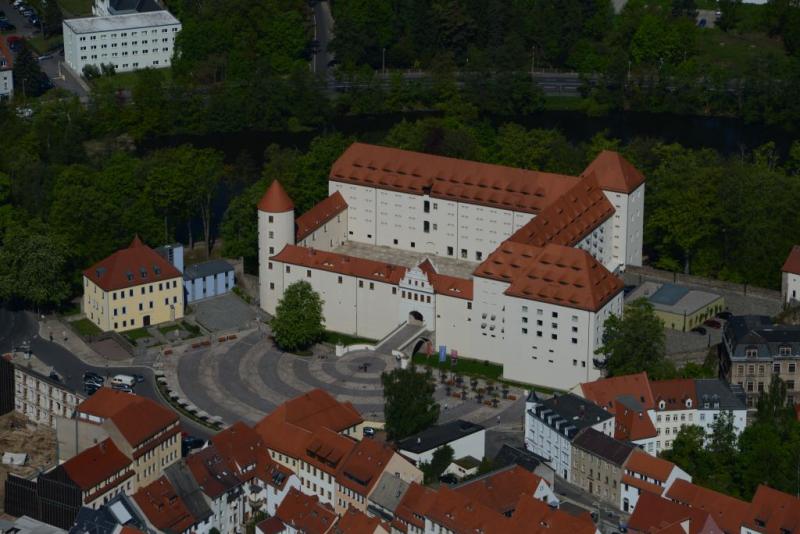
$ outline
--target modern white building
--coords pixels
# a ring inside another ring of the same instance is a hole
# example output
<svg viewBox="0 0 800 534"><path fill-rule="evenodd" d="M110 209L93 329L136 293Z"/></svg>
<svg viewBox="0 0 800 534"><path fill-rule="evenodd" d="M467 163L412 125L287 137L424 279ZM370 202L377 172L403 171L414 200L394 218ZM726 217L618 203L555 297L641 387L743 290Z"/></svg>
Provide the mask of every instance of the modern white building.
<svg viewBox="0 0 800 534"><path fill-rule="evenodd" d="M581 430L590 428L609 436L614 436L614 420L612 415L591 402L573 394L557 395L545 400L540 399L533 390L526 401L524 438L526 449L546 459L557 475L568 481L571 481L572 459L572 442Z"/></svg>
<svg viewBox="0 0 800 534"><path fill-rule="evenodd" d="M436 450L449 445L453 450L453 459L471 457L479 461L483 459L485 454L486 431L483 426L463 420L456 420L447 423L431 427L417 434L404 439L397 444L399 452L418 466L424 463L430 463Z"/></svg>
<svg viewBox="0 0 800 534"><path fill-rule="evenodd" d="M565 389L601 376L594 352L601 343L605 319L622 311L622 281L614 274L629 265L640 265L645 179L617 153L605 151L578 177L524 170L355 143L333 164L329 178L330 197L296 219L293 203L278 182L273 182L259 204L260 304L265 311L273 313L287 286L301 280L308 281L323 298L327 329L379 340L409 319L434 332L436 344L452 354L503 364L505 377Z"/></svg>
<svg viewBox="0 0 800 534"><path fill-rule="evenodd" d="M170 66L173 58L175 39L181 28L181 23L167 10L119 15L67 19L63 21L64 54L67 66L76 73L80 75L86 65L100 66L110 64L114 66L117 72L133 71L148 68L162 68Z"/></svg>

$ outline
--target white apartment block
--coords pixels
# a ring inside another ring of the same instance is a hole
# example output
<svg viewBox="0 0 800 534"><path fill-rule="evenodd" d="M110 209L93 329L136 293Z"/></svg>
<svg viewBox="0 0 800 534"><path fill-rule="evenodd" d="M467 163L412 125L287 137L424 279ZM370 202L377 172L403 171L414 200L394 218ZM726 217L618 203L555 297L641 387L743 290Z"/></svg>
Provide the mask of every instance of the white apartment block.
<svg viewBox="0 0 800 534"><path fill-rule="evenodd" d="M163 68L171 65L174 52L175 38L181 27L181 23L167 10L98 17L91 17L63 20L63 30L65 62L70 69L80 75L86 65L93 65L99 68L104 64L113 64L118 72L126 72L149 68Z"/></svg>
<svg viewBox="0 0 800 534"><path fill-rule="evenodd" d="M58 418L71 418L78 404L83 401L83 397L59 383L21 365L15 365L14 369L15 399L15 410L34 423L46 425L55 428Z"/></svg>
<svg viewBox="0 0 800 534"><path fill-rule="evenodd" d="M640 265L645 179L617 153L602 152L579 178L460 160L356 143L333 164L329 179L329 198L296 219L293 203L277 181L272 184L259 205L260 301L262 309L273 314L286 286L301 280L308 281L323 298L327 329L379 340L408 319L422 323L449 352L504 365L504 375L516 380L564 389L599 378L601 372L594 362L595 351L601 344L605 319L622 311L622 281L614 274L629 264ZM390 251L410 261L389 263L379 254L349 255L341 250L352 242L362 250Z"/></svg>

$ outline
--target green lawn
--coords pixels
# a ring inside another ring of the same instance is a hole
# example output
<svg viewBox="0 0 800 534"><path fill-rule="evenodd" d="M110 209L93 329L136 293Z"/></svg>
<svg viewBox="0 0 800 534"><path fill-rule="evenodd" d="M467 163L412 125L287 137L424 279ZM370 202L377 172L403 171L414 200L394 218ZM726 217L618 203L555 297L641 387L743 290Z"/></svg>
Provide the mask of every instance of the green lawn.
<svg viewBox="0 0 800 534"><path fill-rule="evenodd" d="M134 342L139 339L152 337L148 331L144 328L138 328L140 329L131 330L124 333L125 336L130 340Z"/></svg>
<svg viewBox="0 0 800 534"><path fill-rule="evenodd" d="M174 325L170 325L157 328L161 334L165 335L172 331L181 330L181 326L178 324L172 324Z"/></svg>
<svg viewBox="0 0 800 534"><path fill-rule="evenodd" d="M73 17L91 15L92 10L91 9L93 0L57 0L66 18L68 14Z"/></svg>
<svg viewBox="0 0 800 534"><path fill-rule="evenodd" d="M779 40L771 38L763 33L751 33L739 34L731 32L727 33L715 28L698 32L698 37L696 41L697 51L697 60L700 65L710 65L726 69L726 71L744 75L752 65L770 55L784 57L786 54Z"/></svg>
<svg viewBox="0 0 800 534"><path fill-rule="evenodd" d="M425 365L437 369L442 369L446 371L468 376L472 376L486 379L497 380L502 376L503 370L502 365L492 363L484 361L467 359L459 357L455 366L451 366L451 360L449 356L445 362L440 363L438 359L438 354L434 354L429 357L420 353L416 353L413 357L413 363L420 365Z"/></svg>
<svg viewBox="0 0 800 534"><path fill-rule="evenodd" d="M42 35L38 35L35 37L29 38L28 42L38 55L42 55L56 48L62 47L63 39L61 35L55 35L45 39Z"/></svg>
<svg viewBox="0 0 800 534"><path fill-rule="evenodd" d="M90 81L91 85L97 88L104 87L114 91L125 89L132 90L141 71L118 73L110 76L101 76ZM171 72L170 69L162 69L164 76L165 82L169 81Z"/></svg>
<svg viewBox="0 0 800 534"><path fill-rule="evenodd" d="M322 341L328 343L336 345L339 344L346 346L357 344L374 344L376 340L330 331L326 331L323 337Z"/></svg>
<svg viewBox="0 0 800 534"><path fill-rule="evenodd" d="M185 330L194 336L199 336L202 332L199 326L189 323L186 321L182 321L180 326Z"/></svg>
<svg viewBox="0 0 800 534"><path fill-rule="evenodd" d="M66 317L77 315L81 313L81 308L79 304L68 304L61 308L60 311L61 316Z"/></svg>
<svg viewBox="0 0 800 534"><path fill-rule="evenodd" d="M81 319L70 323L80 336L91 336L101 334L102 330L87 318Z"/></svg>

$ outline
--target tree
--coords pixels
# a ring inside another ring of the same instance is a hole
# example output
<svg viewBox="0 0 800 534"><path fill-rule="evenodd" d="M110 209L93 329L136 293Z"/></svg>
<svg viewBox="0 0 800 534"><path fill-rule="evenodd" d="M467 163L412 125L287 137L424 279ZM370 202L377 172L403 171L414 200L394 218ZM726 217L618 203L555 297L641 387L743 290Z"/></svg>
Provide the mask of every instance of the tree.
<svg viewBox="0 0 800 534"><path fill-rule="evenodd" d="M438 421L440 407L434 399L435 384L430 370L420 371L412 364L408 369L397 368L388 373L384 372L381 377L385 404L384 413L386 424L385 428L389 439L396 440L402 439L426 429Z"/></svg>
<svg viewBox="0 0 800 534"><path fill-rule="evenodd" d="M430 484L437 481L454 459L454 450L448 445L444 445L434 451L431 461L423 463L419 466L424 475L424 484Z"/></svg>
<svg viewBox="0 0 800 534"><path fill-rule="evenodd" d="M46 2L44 13L44 30L46 35L50 36L62 33L62 28L63 16L58 0L50 0Z"/></svg>
<svg viewBox="0 0 800 534"><path fill-rule="evenodd" d="M275 315L270 324L275 341L283 350L292 351L304 350L321 339L324 333L323 302L319 295L308 282L298 281L288 286L285 291L277 306Z"/></svg>
<svg viewBox="0 0 800 534"><path fill-rule="evenodd" d="M13 68L13 77L16 90L20 92L25 96L37 96L41 93L42 79L44 75L41 70L38 63L34 57L30 48L26 41L22 41L20 48L15 58Z"/></svg>
<svg viewBox="0 0 800 534"><path fill-rule="evenodd" d="M606 357L606 368L610 376L630 374L645 371L654 379L672 376L675 370L665 358L665 338L663 322L655 315L653 305L642 297L626 305L622 317L612 314L606 322L602 345L596 352Z"/></svg>
<svg viewBox="0 0 800 534"><path fill-rule="evenodd" d="M704 442L706 437L705 432L701 427L694 425L687 425L682 427L677 436L673 441L671 448L662 452L662 457L674 463L689 473L696 478L704 478L709 470L708 461L709 461L708 454L704 447Z"/></svg>
<svg viewBox="0 0 800 534"><path fill-rule="evenodd" d="M721 15L717 23L717 24L723 31L727 32L735 27L739 20L742 0L718 0L719 8Z"/></svg>
<svg viewBox="0 0 800 534"><path fill-rule="evenodd" d="M99 78L102 74L100 69L96 66L92 64L85 64L82 70L82 74L85 79L90 81L94 79Z"/></svg>
<svg viewBox="0 0 800 534"><path fill-rule="evenodd" d="M47 232L45 226L34 223L16 224L6 232L0 252L0 299L18 300L36 307L59 305L70 296L69 251L63 240L57 236Z"/></svg>

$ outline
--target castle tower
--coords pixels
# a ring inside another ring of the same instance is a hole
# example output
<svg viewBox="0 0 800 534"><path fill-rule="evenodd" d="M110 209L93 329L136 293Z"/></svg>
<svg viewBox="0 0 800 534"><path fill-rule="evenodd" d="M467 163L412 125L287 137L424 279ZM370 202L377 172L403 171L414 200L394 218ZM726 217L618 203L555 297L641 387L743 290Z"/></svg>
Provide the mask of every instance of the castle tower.
<svg viewBox="0 0 800 534"><path fill-rule="evenodd" d="M295 245L295 227L294 204L284 189L278 181L274 180L258 204L259 279L260 285L259 292L261 308L273 315L278 300L283 294L282 274L279 268L269 269L270 258L281 251L287 245Z"/></svg>

